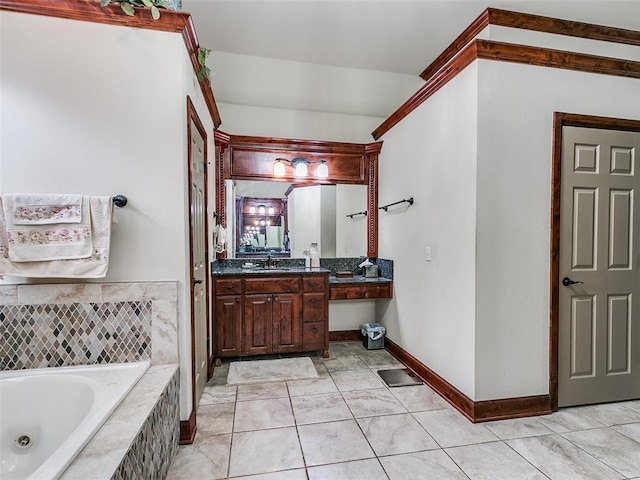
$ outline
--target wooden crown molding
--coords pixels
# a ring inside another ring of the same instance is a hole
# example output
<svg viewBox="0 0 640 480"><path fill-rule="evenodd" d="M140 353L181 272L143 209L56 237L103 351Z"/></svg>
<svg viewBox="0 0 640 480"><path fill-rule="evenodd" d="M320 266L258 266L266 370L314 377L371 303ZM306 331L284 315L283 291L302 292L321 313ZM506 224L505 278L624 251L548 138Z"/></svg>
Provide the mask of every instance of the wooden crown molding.
<svg viewBox="0 0 640 480"><path fill-rule="evenodd" d="M101 6L99 1L81 0L0 0L0 10L75 20L175 33L181 33L195 73L200 70L197 55L199 44L193 22L190 13L167 10L162 10L159 20L153 20L148 9L136 8L136 16L129 16L123 13L118 5ZM210 83L208 79L199 80L200 88L216 129L221 125L221 119Z"/></svg>
<svg viewBox="0 0 640 480"><path fill-rule="evenodd" d="M566 51L520 45L484 40L476 40L477 58L526 64L547 67L557 68L633 78L640 78L640 62Z"/></svg>
<svg viewBox="0 0 640 480"><path fill-rule="evenodd" d="M639 46L640 42L640 32L636 31L579 22L492 8L487 8L464 30L419 76L427 81L454 57L485 28L490 25L494 25L576 37Z"/></svg>
<svg viewBox="0 0 640 480"><path fill-rule="evenodd" d="M476 44L472 42L466 47L452 60L445 66L438 71L413 95L384 121L372 134L373 138L377 140L381 138L383 134L387 132L409 114L468 66L472 62L477 59L477 51Z"/></svg>
<svg viewBox="0 0 640 480"><path fill-rule="evenodd" d="M226 141L232 147L255 148L263 149L266 147L273 151L297 151L322 154L338 153L345 154L352 154L379 153L382 146L382 142L374 142L369 144L365 144L342 142L335 142L297 139L236 135L229 135L222 133L219 137L221 141Z"/></svg>
<svg viewBox="0 0 640 480"><path fill-rule="evenodd" d="M476 39L467 45L462 51L439 70L411 97L382 123L372 134L373 138L377 140L399 122L474 61L480 59L508 62L602 74L634 78L640 78L640 62L565 51L545 48L527 46L486 40Z"/></svg>

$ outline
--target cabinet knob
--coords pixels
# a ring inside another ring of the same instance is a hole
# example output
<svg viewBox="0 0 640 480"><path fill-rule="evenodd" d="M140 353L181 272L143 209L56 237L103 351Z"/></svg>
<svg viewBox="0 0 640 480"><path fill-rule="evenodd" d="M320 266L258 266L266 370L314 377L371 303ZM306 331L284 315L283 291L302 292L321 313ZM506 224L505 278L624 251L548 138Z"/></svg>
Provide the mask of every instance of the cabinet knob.
<svg viewBox="0 0 640 480"><path fill-rule="evenodd" d="M276 294L274 297L275 302L276 301L278 300L278 296Z"/></svg>
<svg viewBox="0 0 640 480"><path fill-rule="evenodd" d="M236 297L235 301L237 302L235 303L240 303L240 298L238 297Z"/></svg>
<svg viewBox="0 0 640 480"><path fill-rule="evenodd" d="M267 302L270 303L271 302L271 298L270 295L267 299Z"/></svg>

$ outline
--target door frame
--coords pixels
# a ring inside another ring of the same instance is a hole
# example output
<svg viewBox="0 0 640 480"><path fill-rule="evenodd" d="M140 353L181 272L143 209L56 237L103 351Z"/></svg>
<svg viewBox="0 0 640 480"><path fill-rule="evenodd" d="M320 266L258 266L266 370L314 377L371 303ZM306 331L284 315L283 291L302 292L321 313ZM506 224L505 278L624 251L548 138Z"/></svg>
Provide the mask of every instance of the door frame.
<svg viewBox="0 0 640 480"><path fill-rule="evenodd" d="M204 218L204 231L207 236L205 240L205 254L208 258L209 241L208 236L208 214L207 210L208 200L207 183L208 185L207 168L208 155L206 131L188 94L186 98L187 110L187 173L189 240L189 287L191 342L191 379L192 401L192 414L197 410L196 389L195 328L195 313L192 308L194 303L193 266L193 249L192 226L190 209L192 200L191 187L192 180L191 169L191 163L192 148L191 144L192 132L192 120L204 141L204 157L205 161L204 176L204 203L205 207ZM209 295L209 275L205 275L205 284L204 288L205 296L206 328L206 334L207 380L211 375L211 348L210 344L211 334L211 317Z"/></svg>
<svg viewBox="0 0 640 480"><path fill-rule="evenodd" d="M552 411L558 411L558 366L559 344L559 285L560 263L560 227L561 223L560 212L562 143L563 139L562 127L575 127L636 132L640 132L640 120L635 120L558 112L553 113L553 137L551 183L551 214L550 237L550 303L549 348L549 392Z"/></svg>

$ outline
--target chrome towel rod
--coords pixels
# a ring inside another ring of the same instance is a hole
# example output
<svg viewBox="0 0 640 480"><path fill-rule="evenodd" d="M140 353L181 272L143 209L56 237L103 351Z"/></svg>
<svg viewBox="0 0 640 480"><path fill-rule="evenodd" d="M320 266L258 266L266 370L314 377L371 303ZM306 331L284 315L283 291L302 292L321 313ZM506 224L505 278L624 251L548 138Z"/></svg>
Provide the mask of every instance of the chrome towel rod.
<svg viewBox="0 0 640 480"><path fill-rule="evenodd" d="M404 203L409 203L409 206L413 205L414 201L413 197L408 198L410 199L405 199L383 206L382 206L378 208L387 212L389 207L399 204Z"/></svg>
<svg viewBox="0 0 640 480"><path fill-rule="evenodd" d="M121 208L127 205L128 201L127 197L123 195L119 194L112 197L112 201L114 205Z"/></svg>

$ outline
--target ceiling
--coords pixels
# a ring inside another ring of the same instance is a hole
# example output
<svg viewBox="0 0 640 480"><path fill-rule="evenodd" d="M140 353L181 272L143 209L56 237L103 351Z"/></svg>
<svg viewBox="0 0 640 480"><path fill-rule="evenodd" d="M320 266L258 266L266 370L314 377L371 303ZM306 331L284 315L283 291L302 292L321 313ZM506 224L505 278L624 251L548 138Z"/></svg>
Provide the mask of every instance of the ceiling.
<svg viewBox="0 0 640 480"><path fill-rule="evenodd" d="M415 77L426 67L486 8L493 7L640 31L640 0L411 0L183 0L183 10L191 13L201 45L216 52L269 58L327 66L388 72ZM218 102L239 103L238 94L224 84L234 79L214 78L214 88ZM390 113L385 110L371 110L384 116ZM269 107L269 101L265 99L262 104ZM300 103L300 109L308 108Z"/></svg>

